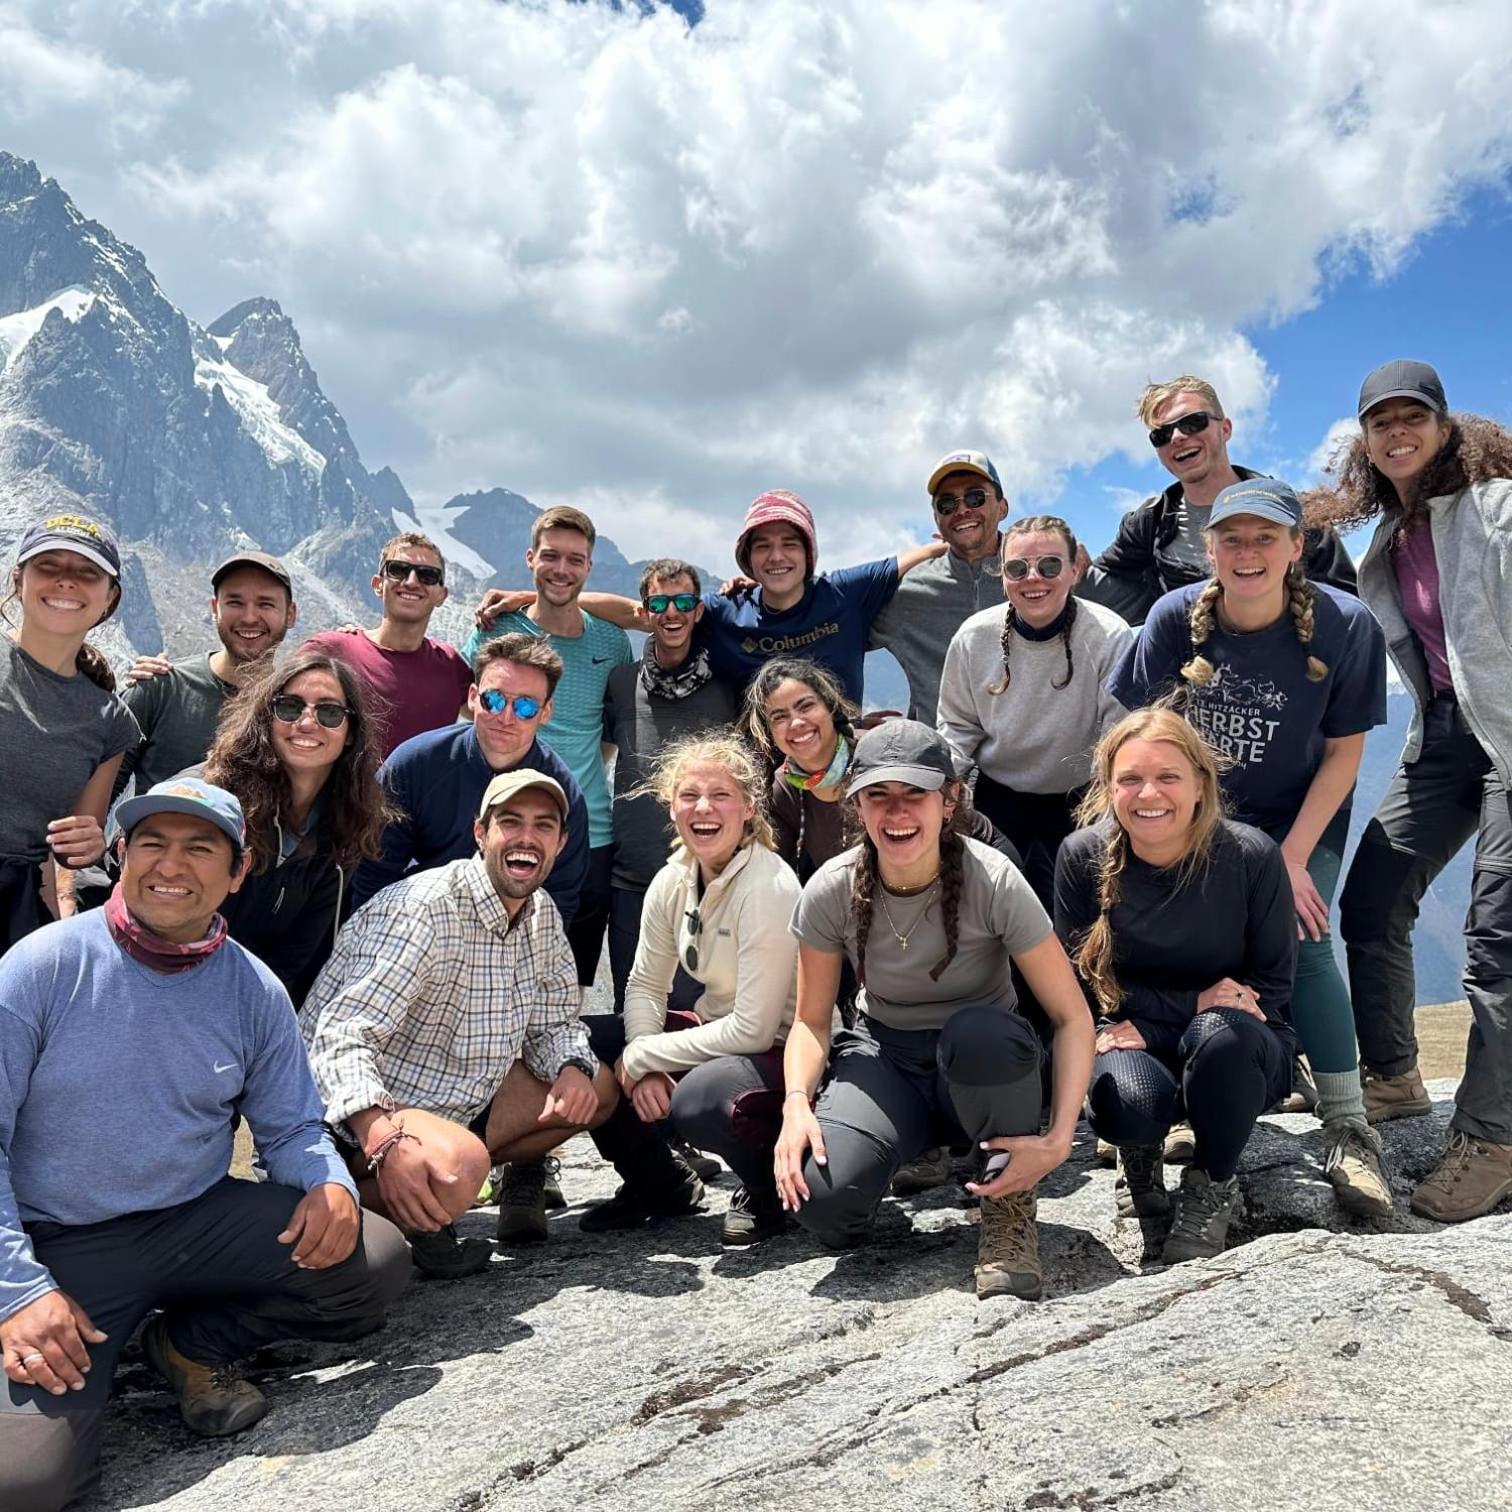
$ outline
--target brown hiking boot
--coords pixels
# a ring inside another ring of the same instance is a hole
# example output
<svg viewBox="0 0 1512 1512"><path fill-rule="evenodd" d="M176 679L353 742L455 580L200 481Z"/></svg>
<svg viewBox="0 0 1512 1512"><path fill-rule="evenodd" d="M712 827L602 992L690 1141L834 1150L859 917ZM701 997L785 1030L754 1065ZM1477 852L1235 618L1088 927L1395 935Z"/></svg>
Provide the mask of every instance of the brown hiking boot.
<svg viewBox="0 0 1512 1512"><path fill-rule="evenodd" d="M1381 1138L1368 1124L1353 1118L1334 1120L1324 1126L1324 1172L1334 1188L1341 1207L1353 1214L1370 1217L1386 1217L1392 1212L1392 1194L1381 1165Z"/></svg>
<svg viewBox="0 0 1512 1512"><path fill-rule="evenodd" d="M1168 1163L1188 1163L1194 1158L1196 1149L1195 1135L1190 1122L1183 1121L1173 1125L1166 1134L1163 1146L1163 1160Z"/></svg>
<svg viewBox="0 0 1512 1512"><path fill-rule="evenodd" d="M1439 1166L1412 1192L1411 1209L1419 1215L1440 1222L1460 1222L1485 1215L1512 1193L1512 1145L1499 1144L1451 1129L1449 1145Z"/></svg>
<svg viewBox="0 0 1512 1512"><path fill-rule="evenodd" d="M1035 1192L1031 1190L993 1198L982 1197L979 1204L980 1220L978 1262L974 1270L978 1299L1007 1295L1026 1300L1039 1300L1042 1294L1043 1277L1039 1257L1036 1219L1037 1201Z"/></svg>
<svg viewBox="0 0 1512 1512"><path fill-rule="evenodd" d="M1432 1103L1418 1068L1414 1067L1398 1076L1383 1076L1367 1072L1362 1075L1362 1087L1367 1120L1372 1124L1397 1118L1421 1115L1431 1111Z"/></svg>
<svg viewBox="0 0 1512 1512"><path fill-rule="evenodd" d="M165 1316L159 1315L148 1324L142 1335L142 1348L149 1363L170 1385L176 1394L182 1419L191 1430L203 1437L223 1437L242 1432L260 1420L268 1412L268 1404L262 1393L228 1364L200 1364L180 1354L170 1341Z"/></svg>

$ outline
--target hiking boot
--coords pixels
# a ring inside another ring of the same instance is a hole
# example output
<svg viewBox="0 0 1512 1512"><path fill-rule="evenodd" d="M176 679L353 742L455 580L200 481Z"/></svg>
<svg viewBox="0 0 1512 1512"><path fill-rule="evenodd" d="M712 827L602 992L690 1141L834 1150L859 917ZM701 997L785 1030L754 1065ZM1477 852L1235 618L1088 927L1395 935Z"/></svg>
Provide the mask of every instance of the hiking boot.
<svg viewBox="0 0 1512 1512"><path fill-rule="evenodd" d="M978 1300L1010 1295L1024 1300L1040 1300L1044 1281L1038 1252L1037 1199L1033 1189L996 1198L981 1197L978 1260L974 1271Z"/></svg>
<svg viewBox="0 0 1512 1512"><path fill-rule="evenodd" d="M1398 1076L1385 1076L1365 1072L1361 1080L1367 1120L1372 1124L1397 1118L1421 1115L1431 1112L1432 1103L1418 1068L1414 1066Z"/></svg>
<svg viewBox="0 0 1512 1512"><path fill-rule="evenodd" d="M508 1166L499 1198L499 1214L496 1233L499 1244L542 1242L548 1237L545 1190L548 1178L547 1162L543 1159L524 1165L512 1164Z"/></svg>
<svg viewBox="0 0 1512 1512"><path fill-rule="evenodd" d="M579 1221L579 1229L585 1234L634 1229L657 1219L684 1216L697 1210L705 1197L703 1183L693 1171L684 1169L681 1177L670 1185L653 1188L635 1188L626 1183L619 1187L614 1197L585 1211Z"/></svg>
<svg viewBox="0 0 1512 1512"><path fill-rule="evenodd" d="M1163 1157L1165 1162L1174 1164L1190 1162L1194 1158L1196 1151L1195 1134L1189 1122L1182 1121L1172 1126L1165 1136L1163 1147Z"/></svg>
<svg viewBox="0 0 1512 1512"><path fill-rule="evenodd" d="M435 1233L418 1232L406 1235L411 1248L412 1259L421 1276L427 1279L454 1279L480 1272L490 1264L494 1246L484 1238L460 1237L453 1225L447 1225Z"/></svg>
<svg viewBox="0 0 1512 1512"><path fill-rule="evenodd" d="M1171 1212L1171 1202L1165 1186L1163 1150L1161 1145L1129 1145L1119 1149L1119 1167L1115 1185L1115 1200L1119 1217L1164 1218Z"/></svg>
<svg viewBox="0 0 1512 1512"><path fill-rule="evenodd" d="M1512 1193L1512 1145L1494 1143L1451 1128L1449 1144L1440 1165L1412 1192L1411 1211L1438 1222L1459 1222L1483 1216Z"/></svg>
<svg viewBox="0 0 1512 1512"><path fill-rule="evenodd" d="M1335 1189L1341 1207L1357 1216L1384 1217L1392 1213L1392 1192L1381 1167L1381 1138L1365 1121L1345 1118L1324 1125L1324 1172Z"/></svg>
<svg viewBox="0 0 1512 1512"><path fill-rule="evenodd" d="M149 1322L142 1335L142 1347L149 1365L169 1383L176 1395L182 1420L194 1433L207 1437L222 1437L238 1433L254 1425L267 1413L269 1405L262 1393L230 1364L204 1364L188 1359L174 1347L168 1334L166 1318L160 1314Z"/></svg>
<svg viewBox="0 0 1512 1512"><path fill-rule="evenodd" d="M723 1167L718 1160L696 1149L684 1140L674 1139L668 1141L674 1153L703 1181L712 1181L722 1174Z"/></svg>
<svg viewBox="0 0 1512 1512"><path fill-rule="evenodd" d="M1098 1163L1107 1166L1116 1166L1118 1162L1118 1148L1110 1142L1098 1137L1095 1144L1095 1158Z"/></svg>
<svg viewBox="0 0 1512 1512"><path fill-rule="evenodd" d="M937 1147L925 1151L915 1159L900 1166L891 1180L891 1193L896 1196L912 1195L943 1185L952 1178L953 1164L949 1148Z"/></svg>
<svg viewBox="0 0 1512 1512"><path fill-rule="evenodd" d="M561 1163L557 1156L544 1156L545 1177L543 1188L544 1209L548 1212L565 1210L568 1205L560 1184Z"/></svg>
<svg viewBox="0 0 1512 1512"><path fill-rule="evenodd" d="M1175 1214L1171 1231L1165 1242L1161 1260L1167 1264L1215 1257L1224 1250L1230 1221L1242 1212L1242 1202L1236 1176L1224 1181L1215 1181L1199 1168L1190 1165L1183 1174L1175 1205Z"/></svg>
<svg viewBox="0 0 1512 1512"><path fill-rule="evenodd" d="M1318 1107L1319 1095L1309 1071L1300 1059L1295 1059L1293 1066L1293 1077L1291 1091L1277 1102L1271 1111L1277 1113L1311 1113Z"/></svg>
<svg viewBox="0 0 1512 1512"><path fill-rule="evenodd" d="M774 1188L755 1197L743 1184L734 1194L724 1217L721 1234L721 1244L731 1247L750 1245L781 1234L786 1231L787 1219Z"/></svg>

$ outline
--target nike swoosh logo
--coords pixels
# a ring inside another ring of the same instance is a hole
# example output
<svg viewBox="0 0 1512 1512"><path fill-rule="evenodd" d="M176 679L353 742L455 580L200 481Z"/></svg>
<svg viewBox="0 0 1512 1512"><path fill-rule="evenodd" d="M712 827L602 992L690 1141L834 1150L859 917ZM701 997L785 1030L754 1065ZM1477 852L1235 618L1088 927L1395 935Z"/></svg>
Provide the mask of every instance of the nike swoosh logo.
<svg viewBox="0 0 1512 1512"><path fill-rule="evenodd" d="M601 665L609 659L606 657L595 657L590 658L593 665Z"/></svg>
<svg viewBox="0 0 1512 1512"><path fill-rule="evenodd" d="M233 1062L223 1065L216 1063L213 1068L215 1074L221 1074L236 1069L236 1063Z"/></svg>

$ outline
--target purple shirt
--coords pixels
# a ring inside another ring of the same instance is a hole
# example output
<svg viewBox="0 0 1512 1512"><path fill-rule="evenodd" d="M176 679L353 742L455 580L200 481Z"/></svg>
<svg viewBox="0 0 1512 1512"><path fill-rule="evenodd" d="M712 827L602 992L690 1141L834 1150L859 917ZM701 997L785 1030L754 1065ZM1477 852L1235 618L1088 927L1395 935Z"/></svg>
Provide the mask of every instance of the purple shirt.
<svg viewBox="0 0 1512 1512"><path fill-rule="evenodd" d="M472 681L471 669L456 649L427 637L416 651L397 651L379 647L363 632L328 631L312 637L301 648L341 659L359 673L374 704L368 711L381 735L381 751L386 758L402 742L422 733L455 723Z"/></svg>
<svg viewBox="0 0 1512 1512"><path fill-rule="evenodd" d="M1452 690L1452 676L1447 658L1445 630L1440 601L1440 581L1430 522L1424 518L1398 540L1392 551L1392 561L1404 615L1423 648L1432 685L1435 691Z"/></svg>

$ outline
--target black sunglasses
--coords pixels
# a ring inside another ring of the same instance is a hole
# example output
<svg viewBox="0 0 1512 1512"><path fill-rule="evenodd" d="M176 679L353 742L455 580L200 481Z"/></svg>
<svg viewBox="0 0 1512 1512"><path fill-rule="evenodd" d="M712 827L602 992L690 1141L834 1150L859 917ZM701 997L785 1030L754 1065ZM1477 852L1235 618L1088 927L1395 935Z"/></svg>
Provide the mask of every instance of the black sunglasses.
<svg viewBox="0 0 1512 1512"><path fill-rule="evenodd" d="M687 970L691 973L697 970L699 957L698 952L697 937L701 935L702 925L699 909L695 906L692 910L686 911L685 916L690 934L694 937L688 944L684 953L684 959Z"/></svg>
<svg viewBox="0 0 1512 1512"><path fill-rule="evenodd" d="M444 581L444 572L442 568L425 564L419 564L392 557L381 564L381 570L386 577L397 582L405 582L412 573L422 585L428 587L440 586Z"/></svg>
<svg viewBox="0 0 1512 1512"><path fill-rule="evenodd" d="M933 507L940 516L948 518L959 508L963 507L975 510L983 508L987 502L988 496L985 490L973 489L958 497L953 495L937 495L933 501Z"/></svg>
<svg viewBox="0 0 1512 1512"><path fill-rule="evenodd" d="M1005 559L1002 564L1003 575L1013 581L1018 582L1028 577L1032 565L1040 578L1048 580L1056 578L1060 575L1065 565L1064 557L1056 555L1046 555L1038 558L1032 563L1026 558L1015 558Z"/></svg>
<svg viewBox="0 0 1512 1512"><path fill-rule="evenodd" d="M646 597L642 602L649 613L656 615L664 614L670 606L684 614L694 612L700 600L697 595L690 593L671 594L653 594Z"/></svg>
<svg viewBox="0 0 1512 1512"><path fill-rule="evenodd" d="M283 694L274 698L271 704L272 714L281 722L289 724L297 723L307 710L311 712L320 726L329 729L339 729L353 713L350 709L334 701L321 701L312 705L296 694Z"/></svg>
<svg viewBox="0 0 1512 1512"><path fill-rule="evenodd" d="M1160 449L1169 443L1175 433L1179 431L1182 435L1189 436L1201 433L1207 428L1211 421L1220 418L1208 412L1198 411L1181 417L1171 423L1157 426L1149 430L1148 435L1150 443L1155 449Z"/></svg>

